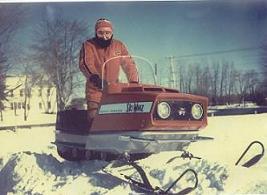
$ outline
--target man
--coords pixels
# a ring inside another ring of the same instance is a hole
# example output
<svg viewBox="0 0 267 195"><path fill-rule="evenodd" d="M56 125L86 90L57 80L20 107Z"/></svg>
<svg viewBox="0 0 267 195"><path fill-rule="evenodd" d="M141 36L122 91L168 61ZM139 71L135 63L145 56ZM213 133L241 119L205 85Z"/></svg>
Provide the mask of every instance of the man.
<svg viewBox="0 0 267 195"><path fill-rule="evenodd" d="M95 28L95 37L84 42L81 49L80 54L79 68L87 78L86 87L86 94L89 124L91 125L92 121L95 116L97 112L102 95L102 81L106 84L112 83L118 81L119 71L121 66L125 73L127 77L129 82L138 83L139 79L135 63L132 59L128 57L124 58L116 58L107 62L107 61L112 58L118 56L125 56L129 55L127 50L124 44L120 41L113 38L113 30L112 23L106 19L102 18L96 21ZM104 76L102 79L102 66L106 61Z"/></svg>

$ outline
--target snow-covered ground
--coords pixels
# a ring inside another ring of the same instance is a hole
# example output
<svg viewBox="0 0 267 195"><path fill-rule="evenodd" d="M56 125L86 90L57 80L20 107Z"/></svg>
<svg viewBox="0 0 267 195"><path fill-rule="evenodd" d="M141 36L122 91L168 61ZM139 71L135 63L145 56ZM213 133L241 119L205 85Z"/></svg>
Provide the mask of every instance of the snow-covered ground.
<svg viewBox="0 0 267 195"><path fill-rule="evenodd" d="M212 109L223 109L238 108L258 108L259 106L257 104L248 102L244 102L246 103L236 104L230 104L222 105L210 106L207 108Z"/></svg>
<svg viewBox="0 0 267 195"><path fill-rule="evenodd" d="M5 126L12 126L25 125L32 124L32 125L36 124L40 124L55 123L56 119L56 114L50 114L36 113L32 113L31 112L27 119L25 122L24 117L23 110L19 110L15 115L13 111L7 111L3 112L3 121L0 121L0 127Z"/></svg>
<svg viewBox="0 0 267 195"><path fill-rule="evenodd" d="M183 171L189 168L193 169L198 173L199 183L198 188L191 193L196 194L213 194L224 193L228 194L239 193L245 194L250 193L267 193L267 155L263 156L258 163L250 168L241 167L234 164L251 141L259 140L267 147L267 114L258 114L256 115L230 116L218 117L210 117L208 127L202 130L202 135L214 137L215 141L206 141L191 144L188 149L191 152L196 156L202 157L202 159L184 160L180 158L167 163L168 160L178 154L174 152L166 152L153 155L138 162L146 172L153 185L161 186L166 189ZM101 168L109 163L102 161L76 162L69 162L65 161L58 156L55 148L50 142L54 141L54 127L36 127L32 129L18 129L14 132L12 131L0 131L0 194L66 194L135 194L128 185L113 177L104 173ZM177 191L183 187L192 186L194 182L193 176L189 174L173 189ZM252 153L257 153L261 152L259 146L254 146L246 158L252 157Z"/></svg>

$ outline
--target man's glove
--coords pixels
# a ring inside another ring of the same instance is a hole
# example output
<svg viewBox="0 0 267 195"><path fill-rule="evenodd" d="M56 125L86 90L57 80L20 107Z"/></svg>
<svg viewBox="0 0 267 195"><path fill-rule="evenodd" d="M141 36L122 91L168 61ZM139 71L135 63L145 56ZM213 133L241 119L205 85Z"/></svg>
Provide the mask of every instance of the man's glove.
<svg viewBox="0 0 267 195"><path fill-rule="evenodd" d="M101 79L99 76L100 75L94 74L92 74L89 79L89 81L93 83L97 88L102 89L102 81L103 81L103 85L106 86L107 85L107 81Z"/></svg>

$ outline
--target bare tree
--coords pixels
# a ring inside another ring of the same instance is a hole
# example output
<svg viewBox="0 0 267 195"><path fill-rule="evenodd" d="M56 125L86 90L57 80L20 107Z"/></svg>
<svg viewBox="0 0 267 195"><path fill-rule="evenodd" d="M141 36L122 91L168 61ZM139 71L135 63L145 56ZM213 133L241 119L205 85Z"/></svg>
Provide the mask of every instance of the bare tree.
<svg viewBox="0 0 267 195"><path fill-rule="evenodd" d="M6 74L5 65L7 61L7 60L2 50L1 49L1 44L0 47L0 120L3 121L3 115L2 110L4 109L3 100L6 100L6 92L5 94L6 88L5 82Z"/></svg>
<svg viewBox="0 0 267 195"><path fill-rule="evenodd" d="M227 75L228 80L227 81L227 88L226 90L227 102L230 104L232 100L232 96L234 95L234 87L235 85L237 72L234 66L234 63L231 63L228 70Z"/></svg>
<svg viewBox="0 0 267 195"><path fill-rule="evenodd" d="M22 64L23 68L23 71L22 71L25 77L24 84L24 98L23 107L22 105L24 112L24 120L25 122L28 118L29 111L30 107L29 107L30 105L32 90L34 86L39 86L38 84L42 82L43 78L43 74L35 67L29 62L28 63L26 58L24 64Z"/></svg>
<svg viewBox="0 0 267 195"><path fill-rule="evenodd" d="M187 85L186 89L187 88L186 92L189 93L191 93L193 89L193 81L194 73L193 75L194 71L193 73L194 68L193 65L189 65L188 69L187 70L187 77L186 82L187 80L186 84L187 82L186 87Z"/></svg>
<svg viewBox="0 0 267 195"><path fill-rule="evenodd" d="M245 72L237 74L237 78L238 82L237 84L238 88L238 92L240 99L240 103L244 102L246 97L247 96L252 97L252 100L255 99L257 85L259 84L259 79L258 74L254 71L256 70L248 70Z"/></svg>
<svg viewBox="0 0 267 195"><path fill-rule="evenodd" d="M216 62L215 61L212 65L211 72L212 84L211 82L212 94L212 104L216 105L218 100L217 101L218 92L218 88L219 76L220 64Z"/></svg>
<svg viewBox="0 0 267 195"><path fill-rule="evenodd" d="M262 72L264 73L263 76L263 83L262 85L263 89L263 93L264 91L266 97L267 94L267 38L265 42L264 41L261 47L261 62Z"/></svg>
<svg viewBox="0 0 267 195"><path fill-rule="evenodd" d="M20 26L25 15L25 13L21 5L11 4L0 4L0 41L3 45L3 43L7 43L14 35L15 32L16 34L16 31Z"/></svg>
<svg viewBox="0 0 267 195"><path fill-rule="evenodd" d="M253 69L251 70L250 70L246 72L246 76L248 77L247 88L247 93L248 97L252 100L256 99L255 98L257 87L259 83L259 77L257 72Z"/></svg>
<svg viewBox="0 0 267 195"><path fill-rule="evenodd" d="M200 94L203 95L210 97L211 91L211 77L210 68L207 64L204 68L203 66L202 76L201 83L201 90Z"/></svg>
<svg viewBox="0 0 267 195"><path fill-rule="evenodd" d="M179 86L180 84L179 90L183 92L185 91L185 77L184 79L185 75L185 69L183 65L179 65Z"/></svg>
<svg viewBox="0 0 267 195"><path fill-rule="evenodd" d="M248 78L247 78L246 74L242 73L244 72L240 72L236 74L237 78L237 90L239 97L239 101L240 103L244 103L246 91L247 89Z"/></svg>
<svg viewBox="0 0 267 195"><path fill-rule="evenodd" d="M81 46L81 42L84 41L87 31L87 25L83 22L75 20L71 21L60 18L58 18L53 21L44 20L40 25L36 33L36 39L33 45L34 53L36 62L40 64L41 67L45 72L48 76L50 80L55 86L57 90L57 102L58 110L64 109L66 104L69 100L69 98L72 94L74 89L77 87L77 83L75 79L76 73L80 72L79 71L78 66L78 59L79 51Z"/></svg>
<svg viewBox="0 0 267 195"><path fill-rule="evenodd" d="M227 79L227 75L228 67L229 67L228 62L226 62L224 61L221 66L221 70L220 74L221 72L220 79L219 90L220 104L223 104L224 103L225 89L226 84L228 77Z"/></svg>
<svg viewBox="0 0 267 195"><path fill-rule="evenodd" d="M191 67L193 68L192 73L193 71L193 88L191 92L197 94L199 94L200 87L201 71L199 64L195 64Z"/></svg>

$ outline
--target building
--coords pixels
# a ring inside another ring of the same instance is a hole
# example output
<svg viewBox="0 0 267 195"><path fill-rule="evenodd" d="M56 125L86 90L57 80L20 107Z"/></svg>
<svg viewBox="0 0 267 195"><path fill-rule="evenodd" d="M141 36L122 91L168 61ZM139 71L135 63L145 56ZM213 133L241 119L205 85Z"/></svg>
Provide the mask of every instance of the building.
<svg viewBox="0 0 267 195"><path fill-rule="evenodd" d="M32 84L31 79L26 78L26 76L7 76L6 83L8 95L7 97L8 101L5 101L4 104L5 111L13 110L15 114L20 114L25 112L25 107L28 114L49 113L56 113L57 109L56 98L56 88L50 84L46 84L42 83L42 85Z"/></svg>

